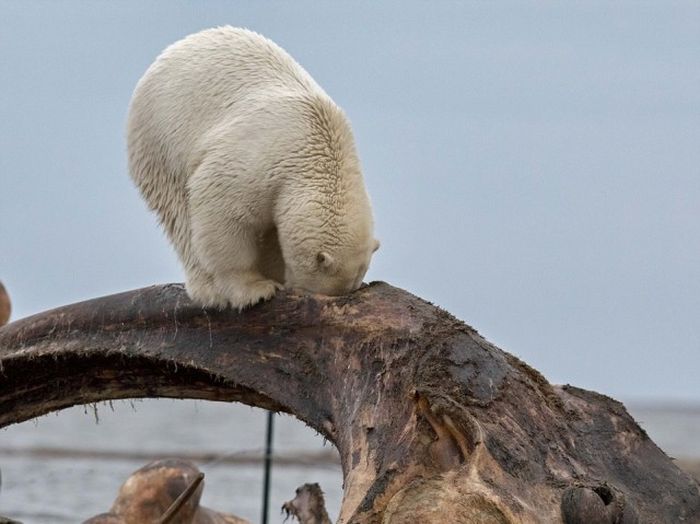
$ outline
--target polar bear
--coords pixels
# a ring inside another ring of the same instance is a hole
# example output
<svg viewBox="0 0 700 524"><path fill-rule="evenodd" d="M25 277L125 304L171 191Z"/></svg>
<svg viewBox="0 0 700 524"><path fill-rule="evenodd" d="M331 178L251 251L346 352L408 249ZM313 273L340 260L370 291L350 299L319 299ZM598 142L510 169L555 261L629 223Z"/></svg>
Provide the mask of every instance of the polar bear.
<svg viewBox="0 0 700 524"><path fill-rule="evenodd" d="M188 36L165 49L137 83L129 108L127 138L130 174L151 209L157 214L184 267L187 293L196 303L209 307L240 309L271 297L281 286L329 295L345 294L359 288L378 243L373 234L373 216L350 126L343 112L301 66L275 43L252 31L227 26L207 30Z"/></svg>

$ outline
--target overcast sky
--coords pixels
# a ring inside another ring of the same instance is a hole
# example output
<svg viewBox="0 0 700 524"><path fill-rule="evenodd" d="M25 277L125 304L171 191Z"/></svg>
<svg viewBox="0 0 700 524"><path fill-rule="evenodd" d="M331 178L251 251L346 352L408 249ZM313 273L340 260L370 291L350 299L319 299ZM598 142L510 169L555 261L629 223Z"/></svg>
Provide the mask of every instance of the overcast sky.
<svg viewBox="0 0 700 524"><path fill-rule="evenodd" d="M395 284L436 303L477 328L487 338L541 370L553 382L570 383L625 399L700 399L700 2L381 2L40 2L0 1L0 276L13 298L16 318L63 304L151 284L184 280L178 260L127 177L124 128L127 106L137 80L163 47L196 30L226 24L249 27L271 38L292 54L346 111L352 122L382 244L367 277Z"/></svg>

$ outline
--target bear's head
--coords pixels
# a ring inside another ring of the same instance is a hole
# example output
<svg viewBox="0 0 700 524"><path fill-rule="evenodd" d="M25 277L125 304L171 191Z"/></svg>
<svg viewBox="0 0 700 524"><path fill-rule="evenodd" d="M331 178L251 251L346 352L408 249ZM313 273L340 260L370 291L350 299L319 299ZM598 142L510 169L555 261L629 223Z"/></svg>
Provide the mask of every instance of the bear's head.
<svg viewBox="0 0 700 524"><path fill-rule="evenodd" d="M314 251L308 252L303 256L292 257L291 262L287 261L285 265L285 286L289 288L297 288L313 293L328 295L341 295L349 293L359 288L367 271L372 255L379 247L379 241L370 236L366 241L359 243L320 246Z"/></svg>

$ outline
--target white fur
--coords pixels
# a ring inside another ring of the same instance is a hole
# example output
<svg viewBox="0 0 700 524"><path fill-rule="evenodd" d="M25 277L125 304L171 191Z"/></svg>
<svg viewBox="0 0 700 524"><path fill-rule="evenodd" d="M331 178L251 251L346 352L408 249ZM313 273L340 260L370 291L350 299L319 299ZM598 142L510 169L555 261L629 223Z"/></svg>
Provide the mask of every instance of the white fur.
<svg viewBox="0 0 700 524"><path fill-rule="evenodd" d="M260 35L244 29L221 27L193 34L168 47L147 70L134 91L128 118L129 171L150 207L156 211L183 264L186 274L186 289L193 300L205 306L241 308L272 296L281 285L327 294L344 294L359 287L377 243L374 239L372 214L348 121L340 108L284 50Z"/></svg>

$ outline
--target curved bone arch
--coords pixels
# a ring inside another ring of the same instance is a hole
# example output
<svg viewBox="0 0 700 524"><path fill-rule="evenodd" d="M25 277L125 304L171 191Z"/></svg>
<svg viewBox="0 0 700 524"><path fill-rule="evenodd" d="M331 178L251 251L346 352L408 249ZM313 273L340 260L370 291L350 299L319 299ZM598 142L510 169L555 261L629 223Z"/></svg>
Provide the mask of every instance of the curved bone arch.
<svg viewBox="0 0 700 524"><path fill-rule="evenodd" d="M344 297L298 296L282 291L273 299L240 313L207 311L192 305L180 284L156 286L73 304L0 327L0 427L76 404L135 397L194 398L238 402L295 415L334 443L339 452L344 476L344 495L339 522L395 524L461 522L508 523L563 522L700 522L700 497L697 484L673 464L627 413L623 405L607 397L573 387L550 385L536 370L486 341L472 328L442 310L405 291L377 282Z"/></svg>

